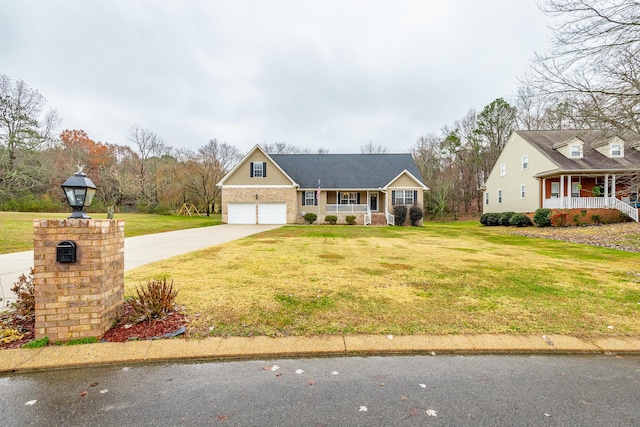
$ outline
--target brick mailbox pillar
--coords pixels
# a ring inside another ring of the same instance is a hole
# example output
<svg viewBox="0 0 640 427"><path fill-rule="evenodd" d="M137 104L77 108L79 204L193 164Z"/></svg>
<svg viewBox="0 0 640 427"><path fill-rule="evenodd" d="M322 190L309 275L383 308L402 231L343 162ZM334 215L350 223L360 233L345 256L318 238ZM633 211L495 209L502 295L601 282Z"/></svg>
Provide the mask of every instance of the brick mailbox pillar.
<svg viewBox="0 0 640 427"><path fill-rule="evenodd" d="M104 334L122 311L124 300L124 220L83 219L49 220L34 220L34 277L35 299L35 338L47 337L53 342L69 340L86 337L99 337ZM71 253L75 249L75 258Z"/></svg>

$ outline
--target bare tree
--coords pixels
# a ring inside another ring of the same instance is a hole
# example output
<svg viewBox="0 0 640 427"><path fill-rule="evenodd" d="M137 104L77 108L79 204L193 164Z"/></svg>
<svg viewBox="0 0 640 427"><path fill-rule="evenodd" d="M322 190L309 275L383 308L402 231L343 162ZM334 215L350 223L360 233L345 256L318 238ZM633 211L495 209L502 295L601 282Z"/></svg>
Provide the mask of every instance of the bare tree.
<svg viewBox="0 0 640 427"><path fill-rule="evenodd" d="M640 5L637 0L546 0L540 8L549 15L556 18L558 23L552 28L554 32L551 46L548 52L537 54L524 80L537 95L568 104L579 125L589 124L594 127L602 126L640 131Z"/></svg>
<svg viewBox="0 0 640 427"><path fill-rule="evenodd" d="M284 142L276 142L271 144L265 143L261 144L262 148L269 154L307 154L311 153L311 150L298 147L292 145Z"/></svg>
<svg viewBox="0 0 640 427"><path fill-rule="evenodd" d="M187 186L199 199L208 217L215 210L215 205L220 197L220 189L217 184L231 169L242 157L240 151L234 146L224 143L219 143L216 139L212 139L205 145L199 148L197 153L191 160L191 174L190 178L187 182Z"/></svg>
<svg viewBox="0 0 640 427"><path fill-rule="evenodd" d="M130 127L128 139L136 147L139 158L139 175L141 194L141 198L140 203L147 209L153 209L158 203L158 198L156 172L157 161L153 160L171 151L170 149L158 135L148 129L142 128L138 123Z"/></svg>
<svg viewBox="0 0 640 427"><path fill-rule="evenodd" d="M374 144L371 140L366 144L361 146L359 151L363 154L383 154L387 152L387 148L381 144Z"/></svg>

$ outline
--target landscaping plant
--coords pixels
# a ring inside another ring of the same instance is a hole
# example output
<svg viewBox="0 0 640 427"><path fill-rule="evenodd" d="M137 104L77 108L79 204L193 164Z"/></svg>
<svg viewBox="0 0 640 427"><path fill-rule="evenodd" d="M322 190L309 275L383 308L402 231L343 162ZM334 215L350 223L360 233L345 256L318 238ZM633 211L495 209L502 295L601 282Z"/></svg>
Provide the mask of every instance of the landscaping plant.
<svg viewBox="0 0 640 427"><path fill-rule="evenodd" d="M394 206L393 212L394 210L395 225L400 226L404 225L406 220L407 214L407 207L402 205L397 205L399 206Z"/></svg>
<svg viewBox="0 0 640 427"><path fill-rule="evenodd" d="M338 219L336 215L326 215L325 218L325 222L330 223L328 224L334 225L337 223L337 219Z"/></svg>
<svg viewBox="0 0 640 427"><path fill-rule="evenodd" d="M306 223L309 224L313 224L317 219L317 215L314 213L308 212L310 213L306 213L303 217Z"/></svg>
<svg viewBox="0 0 640 427"><path fill-rule="evenodd" d="M178 291L173 288L173 281L168 285L167 278L160 280L148 281L146 285L135 289L136 296L131 302L138 321L164 318L167 314L175 310L175 301Z"/></svg>
<svg viewBox="0 0 640 427"><path fill-rule="evenodd" d="M551 216L551 209L542 208L536 210L534 214L533 221L538 227L548 227L552 225Z"/></svg>
<svg viewBox="0 0 640 427"><path fill-rule="evenodd" d="M356 223L356 216L354 215L347 215L345 218L346 223L349 225L355 225Z"/></svg>
<svg viewBox="0 0 640 427"><path fill-rule="evenodd" d="M416 205L413 205L409 210L409 214L410 222L412 226L418 226L421 220L423 219L424 215L422 208Z"/></svg>
<svg viewBox="0 0 640 427"><path fill-rule="evenodd" d="M17 299L15 303L12 303L12 307L16 310L17 314L24 316L35 315L35 304L34 281L34 269L31 267L29 275L22 274L14 285L11 290L17 295Z"/></svg>

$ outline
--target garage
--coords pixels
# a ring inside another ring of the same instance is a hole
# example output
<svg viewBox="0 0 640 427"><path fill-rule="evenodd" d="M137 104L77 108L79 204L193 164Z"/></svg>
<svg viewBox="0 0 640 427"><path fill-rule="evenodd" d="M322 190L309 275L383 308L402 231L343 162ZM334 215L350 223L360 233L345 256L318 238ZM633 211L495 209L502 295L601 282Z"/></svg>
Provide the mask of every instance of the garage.
<svg viewBox="0 0 640 427"><path fill-rule="evenodd" d="M255 203L228 203L228 224L256 224L256 207Z"/></svg>
<svg viewBox="0 0 640 427"><path fill-rule="evenodd" d="M287 224L287 214L286 203L260 203L258 207L258 224Z"/></svg>

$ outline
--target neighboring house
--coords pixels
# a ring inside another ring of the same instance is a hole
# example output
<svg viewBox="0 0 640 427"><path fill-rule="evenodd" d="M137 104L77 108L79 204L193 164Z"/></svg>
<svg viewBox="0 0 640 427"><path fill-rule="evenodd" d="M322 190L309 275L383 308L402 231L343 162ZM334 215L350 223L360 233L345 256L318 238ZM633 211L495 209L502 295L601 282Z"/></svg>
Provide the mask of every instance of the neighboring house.
<svg viewBox="0 0 640 427"><path fill-rule="evenodd" d="M640 136L630 132L623 133L599 130L561 130L557 131L516 131L512 133L483 187L483 212L533 212L539 208L562 209L617 209L638 221L637 199L640 170Z"/></svg>
<svg viewBox="0 0 640 427"><path fill-rule="evenodd" d="M398 205L414 205L423 206L423 192L428 189L423 183L419 170L410 154L268 154L259 146L255 146L218 184L222 191L222 222L232 224L287 224L304 223L303 215L308 212L318 215L318 222L323 223L326 215L336 215L342 224L346 215L355 215L359 224L393 224L393 206Z"/></svg>

